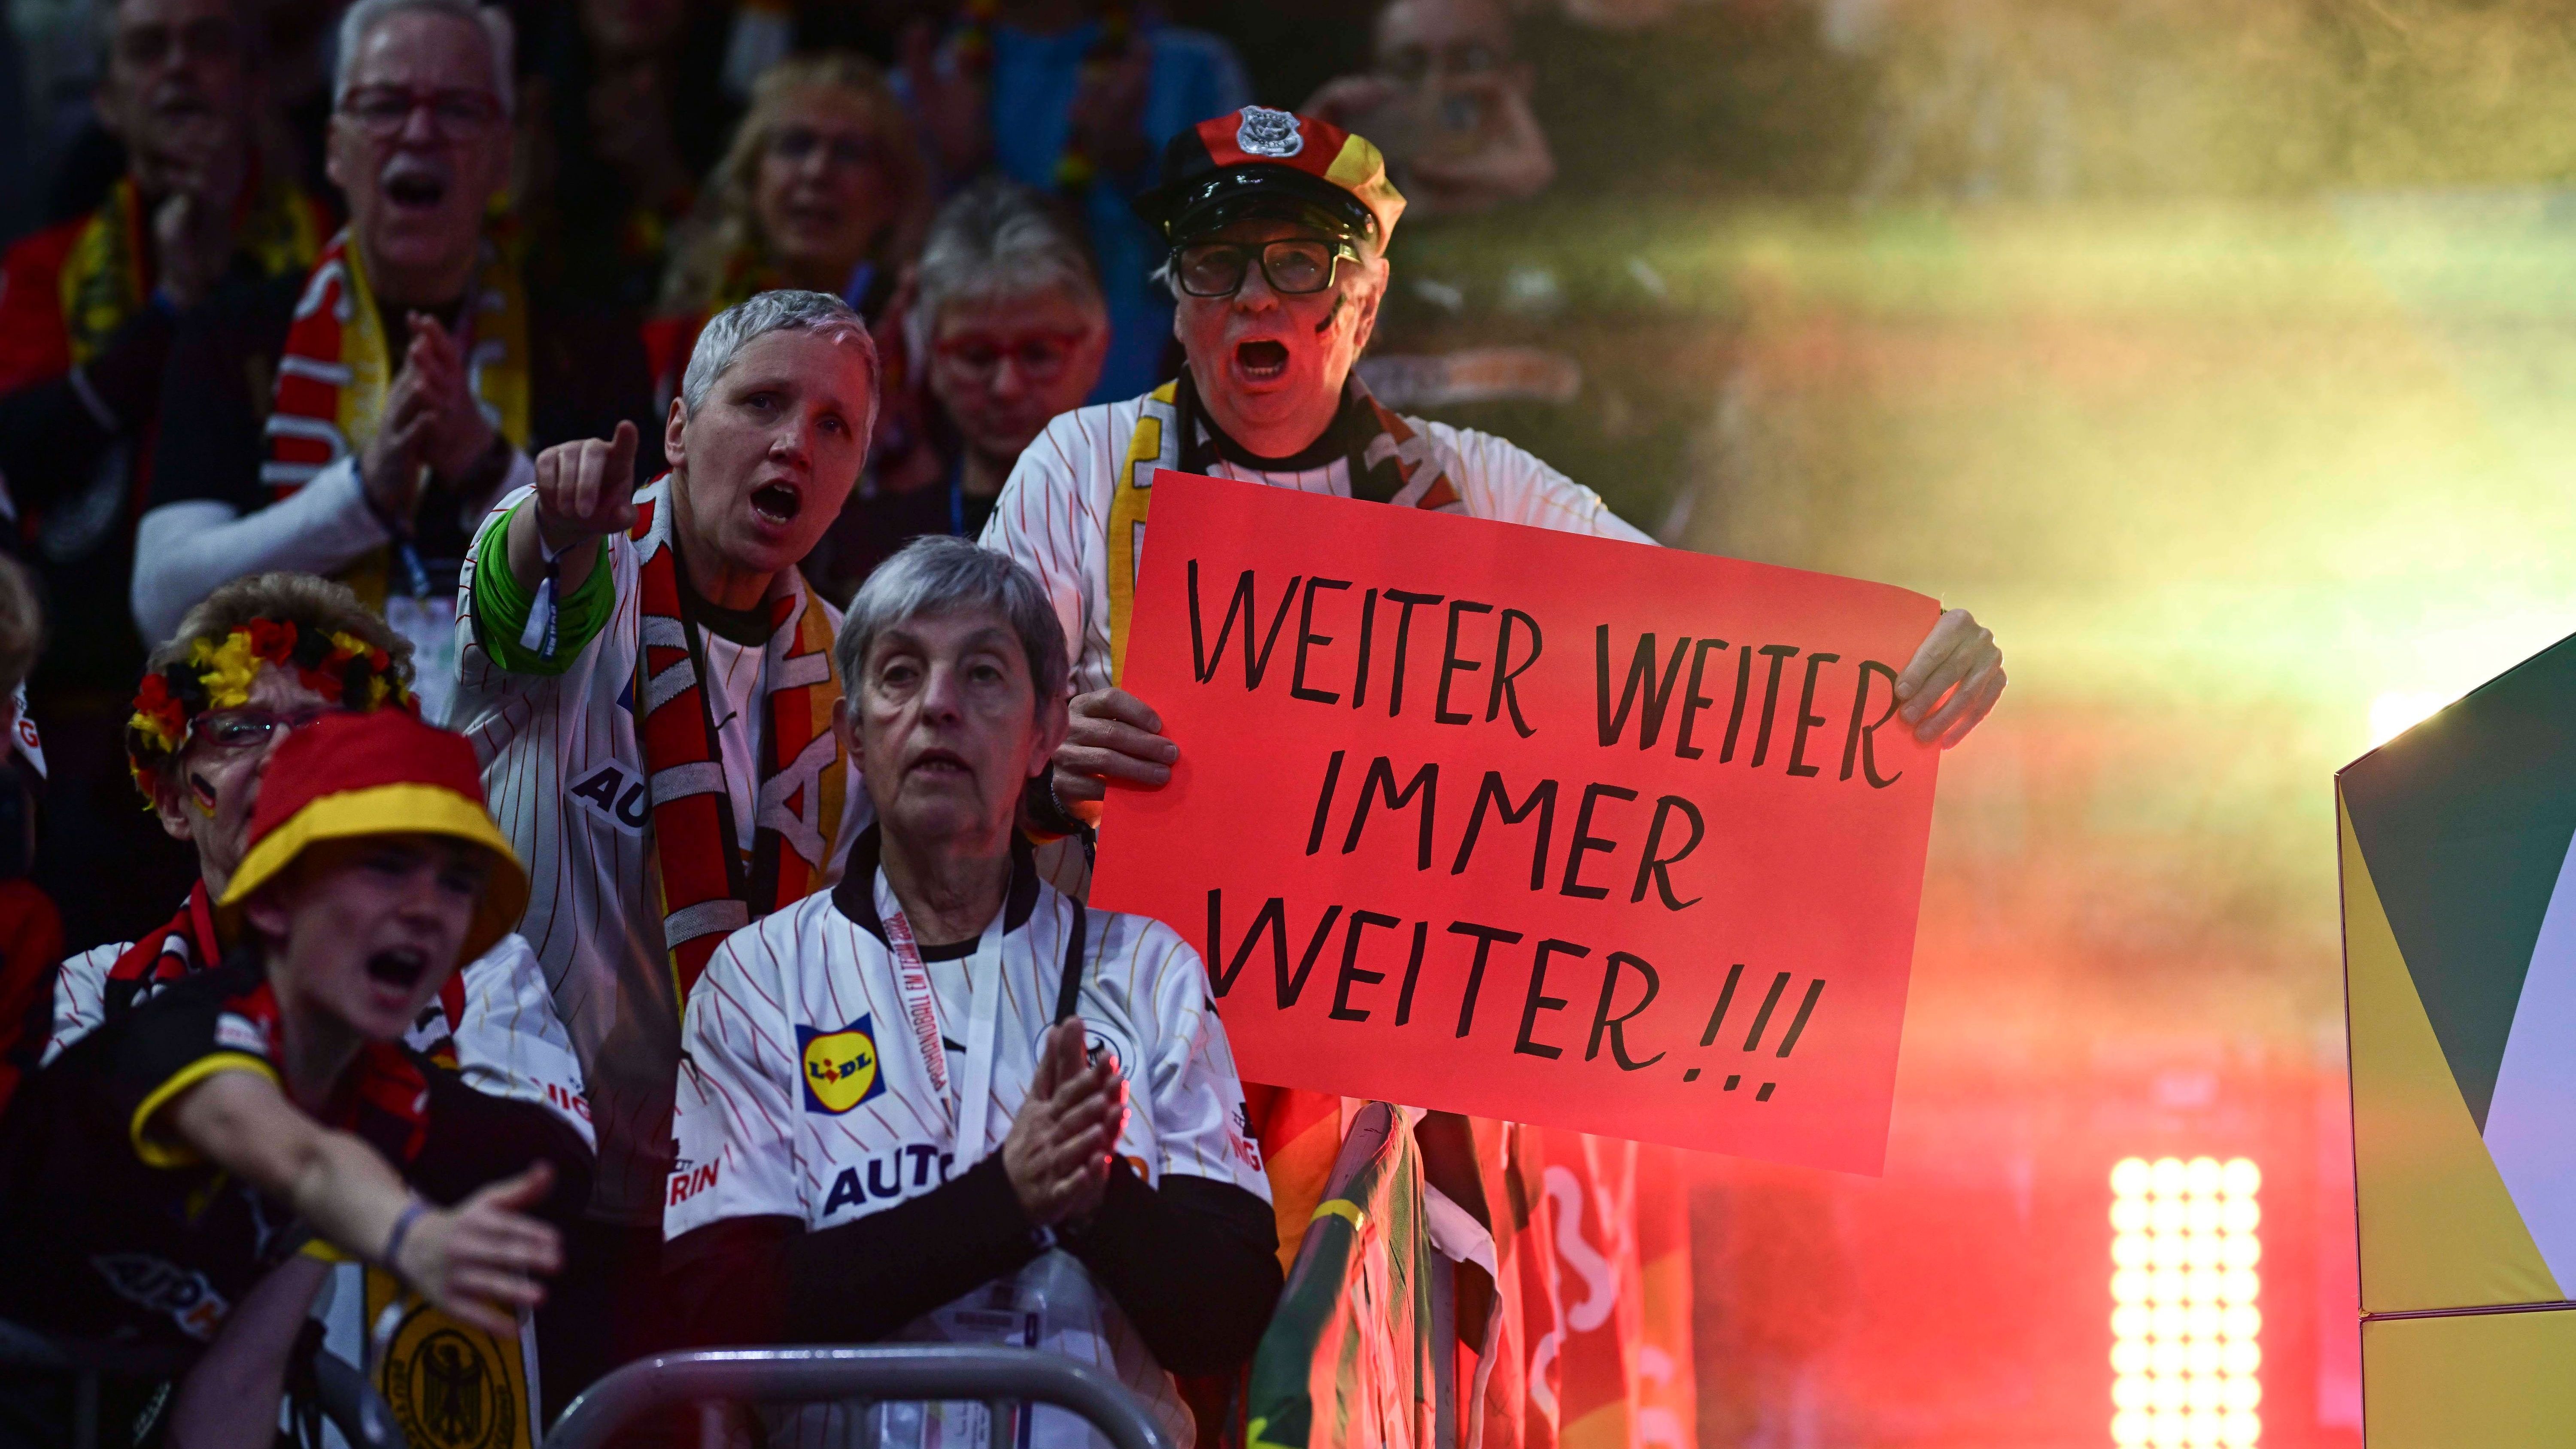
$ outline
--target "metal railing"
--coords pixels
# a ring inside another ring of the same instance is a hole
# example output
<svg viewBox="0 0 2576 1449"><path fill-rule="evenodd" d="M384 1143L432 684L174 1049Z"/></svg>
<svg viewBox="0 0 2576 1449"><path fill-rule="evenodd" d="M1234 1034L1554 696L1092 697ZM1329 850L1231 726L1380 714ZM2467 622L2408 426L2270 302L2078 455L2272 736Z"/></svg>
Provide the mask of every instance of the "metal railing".
<svg viewBox="0 0 2576 1449"><path fill-rule="evenodd" d="M74 1449L97 1449L101 1431L99 1420L102 1381L108 1377L175 1378L189 1366L189 1356L168 1351L113 1344L88 1344L60 1341L6 1320L0 1320L0 1365L57 1375L72 1382ZM354 1449L406 1449L405 1440L387 1404L358 1368L325 1351L317 1351L312 1358L317 1409Z"/></svg>
<svg viewBox="0 0 2576 1449"><path fill-rule="evenodd" d="M984 1401L1032 1401L1056 1406L1084 1418L1116 1449L1172 1449L1129 1392L1110 1377L1059 1355L1023 1348L949 1345L720 1349L657 1355L627 1364L595 1383L570 1405L545 1438L542 1449L601 1449L621 1428L656 1410L691 1404L742 1402L774 1406L843 1402Z"/></svg>

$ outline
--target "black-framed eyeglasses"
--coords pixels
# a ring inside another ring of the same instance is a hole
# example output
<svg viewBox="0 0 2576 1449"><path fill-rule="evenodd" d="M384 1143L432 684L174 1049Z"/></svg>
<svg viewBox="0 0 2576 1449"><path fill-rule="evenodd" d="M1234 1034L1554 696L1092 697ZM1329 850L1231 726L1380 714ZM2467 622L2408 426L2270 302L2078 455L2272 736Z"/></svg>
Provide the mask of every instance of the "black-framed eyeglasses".
<svg viewBox="0 0 2576 1449"><path fill-rule="evenodd" d="M378 139L389 139L400 134L415 111L426 109L431 116L433 133L442 141L457 142L480 138L504 117L504 107L490 92L462 89L415 91L389 85L354 88L339 107L359 128Z"/></svg>
<svg viewBox="0 0 2576 1449"><path fill-rule="evenodd" d="M1323 292L1335 283L1339 260L1359 260L1359 252L1347 240L1291 237L1254 244L1195 242L1174 249L1171 269L1186 294L1199 297L1228 297L1238 292L1256 255L1270 290L1287 296Z"/></svg>

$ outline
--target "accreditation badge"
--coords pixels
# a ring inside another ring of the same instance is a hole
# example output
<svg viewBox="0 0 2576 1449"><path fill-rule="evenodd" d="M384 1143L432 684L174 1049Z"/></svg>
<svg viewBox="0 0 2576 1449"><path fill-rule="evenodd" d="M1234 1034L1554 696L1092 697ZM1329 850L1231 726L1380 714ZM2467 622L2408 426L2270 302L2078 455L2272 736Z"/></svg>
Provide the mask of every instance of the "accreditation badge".
<svg viewBox="0 0 2576 1449"><path fill-rule="evenodd" d="M413 688L423 719L442 724L447 720L458 679L459 658L453 596L434 594L421 598L393 590L385 600L383 614L392 631L413 644Z"/></svg>

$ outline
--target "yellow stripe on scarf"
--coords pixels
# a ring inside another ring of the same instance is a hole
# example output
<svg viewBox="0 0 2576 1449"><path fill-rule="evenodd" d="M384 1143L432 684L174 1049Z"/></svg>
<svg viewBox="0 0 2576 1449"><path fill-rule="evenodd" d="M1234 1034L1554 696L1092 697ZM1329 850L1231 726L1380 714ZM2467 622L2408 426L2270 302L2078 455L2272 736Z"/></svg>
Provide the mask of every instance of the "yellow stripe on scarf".
<svg viewBox="0 0 2576 1449"><path fill-rule="evenodd" d="M469 380L487 417L513 445L525 449L530 435L528 308L519 270L504 248L487 238L482 244L481 267L457 330L471 333L466 359ZM351 454L363 454L376 431L397 364L390 356L382 319L363 269L361 250L352 238L342 251L349 279L350 316L343 329L340 362L348 368L349 381L338 390L336 422ZM391 551L380 547L356 559L341 575L369 608L382 612L389 592Z"/></svg>
<svg viewBox="0 0 2576 1449"><path fill-rule="evenodd" d="M1160 386L1143 399L1142 413L1113 488L1107 543L1108 561L1106 576L1114 683L1122 678L1142 537L1151 500L1152 479L1157 468L1179 468L1182 445L1176 411L1177 380Z"/></svg>
<svg viewBox="0 0 2576 1449"><path fill-rule="evenodd" d="M59 295L72 361L81 366L94 360L123 326L142 310L149 289L144 252L151 244L136 188L130 179L120 179L81 231L65 261L59 280ZM291 182L264 185L236 231L235 251L251 258L264 278L309 270L322 248L312 206Z"/></svg>

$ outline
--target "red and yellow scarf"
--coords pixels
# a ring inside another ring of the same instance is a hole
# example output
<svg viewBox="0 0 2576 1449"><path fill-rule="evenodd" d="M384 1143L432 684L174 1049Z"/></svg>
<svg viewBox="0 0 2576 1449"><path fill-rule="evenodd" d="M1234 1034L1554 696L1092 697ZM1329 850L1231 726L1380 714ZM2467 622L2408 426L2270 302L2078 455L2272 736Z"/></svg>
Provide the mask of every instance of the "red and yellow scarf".
<svg viewBox="0 0 2576 1449"><path fill-rule="evenodd" d="M386 395L399 367L365 276L361 256L345 229L334 237L309 275L278 365L261 476L273 502L300 489L324 468L366 448L376 430ZM471 384L489 419L517 447L528 445L530 408L528 308L518 269L500 244L487 238L461 330ZM381 550L353 567L346 578L371 606L383 607L387 563Z"/></svg>
<svg viewBox="0 0 2576 1449"><path fill-rule="evenodd" d="M1107 591L1109 602L1113 679L1122 677L1136 577L1154 475L1160 468L1201 474L1213 463L1198 437L1198 403L1187 371L1148 394L1114 486L1108 533ZM1333 428L1345 434L1351 496L1435 511L1464 512L1464 502L1454 481L1445 472L1430 439L1416 433L1404 418L1379 403L1355 374L1348 379L1345 405ZM1392 477L1380 470L1392 463Z"/></svg>
<svg viewBox="0 0 2576 1449"><path fill-rule="evenodd" d="M763 662L754 843L747 862L740 853L714 724L704 689L704 655L695 628L684 616L669 474L640 490L632 536L639 551L640 654L633 684L644 770L649 784L666 948L682 1003L723 936L822 887L846 805L846 760L830 722L841 689L832 661L833 621L819 598L795 568L780 572L766 601L771 631Z"/></svg>
<svg viewBox="0 0 2576 1449"><path fill-rule="evenodd" d="M103 1018L122 1015L165 986L220 964L224 953L207 888L202 880L193 883L185 903L173 918L125 948L110 966L103 993ZM462 963L442 984L436 1001L444 1019L425 1054L451 1070L457 1066L453 1034L466 1006Z"/></svg>
<svg viewBox="0 0 2576 1449"><path fill-rule="evenodd" d="M112 337L142 309L151 290L149 222L131 178L120 178L74 242L59 273L61 309L71 362L85 365L103 351ZM319 249L320 211L291 184L254 184L245 188L236 223L236 251L252 258L265 277L309 268Z"/></svg>

